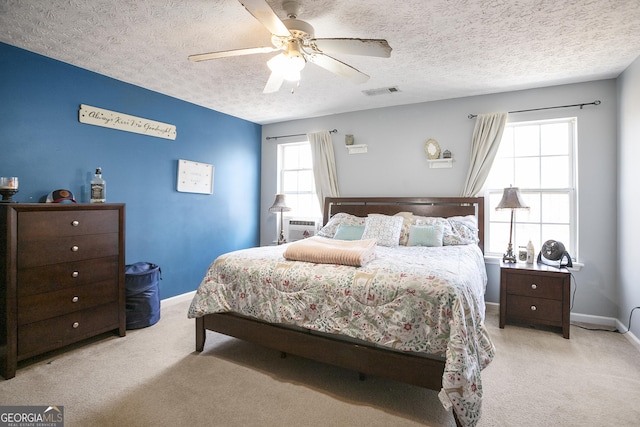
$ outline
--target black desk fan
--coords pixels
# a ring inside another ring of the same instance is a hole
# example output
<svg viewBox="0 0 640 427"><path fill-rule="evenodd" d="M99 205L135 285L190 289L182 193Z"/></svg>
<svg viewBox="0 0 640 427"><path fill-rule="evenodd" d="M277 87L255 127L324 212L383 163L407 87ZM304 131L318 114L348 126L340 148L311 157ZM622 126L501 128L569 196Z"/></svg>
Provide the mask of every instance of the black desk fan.
<svg viewBox="0 0 640 427"><path fill-rule="evenodd" d="M556 267L572 267L572 261L570 256L561 242L553 240L548 240L543 244L537 259L537 262Z"/></svg>

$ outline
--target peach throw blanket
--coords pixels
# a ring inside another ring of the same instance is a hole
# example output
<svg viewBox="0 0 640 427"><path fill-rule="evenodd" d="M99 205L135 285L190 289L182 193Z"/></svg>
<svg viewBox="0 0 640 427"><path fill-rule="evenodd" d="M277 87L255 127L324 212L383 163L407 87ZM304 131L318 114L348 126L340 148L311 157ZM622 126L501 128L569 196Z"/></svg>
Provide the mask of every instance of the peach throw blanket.
<svg viewBox="0 0 640 427"><path fill-rule="evenodd" d="M286 259L296 261L303 261L315 263L334 264L348 265L358 267L363 265L375 258L375 251L376 239L370 239L350 241L338 240L316 236L294 242L288 246L283 255Z"/></svg>

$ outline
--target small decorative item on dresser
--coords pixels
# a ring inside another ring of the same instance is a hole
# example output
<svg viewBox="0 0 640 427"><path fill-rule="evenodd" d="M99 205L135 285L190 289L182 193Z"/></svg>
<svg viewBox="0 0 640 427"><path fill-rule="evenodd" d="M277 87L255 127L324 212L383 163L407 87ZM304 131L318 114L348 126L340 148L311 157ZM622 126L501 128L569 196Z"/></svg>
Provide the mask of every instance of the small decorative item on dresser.
<svg viewBox="0 0 640 427"><path fill-rule="evenodd" d="M106 203L106 182L102 176L102 172L100 167L98 167L95 172L95 176L90 183L90 203Z"/></svg>
<svg viewBox="0 0 640 427"><path fill-rule="evenodd" d="M345 137L345 145L349 146L354 145L354 136L351 134L346 134Z"/></svg>
<svg viewBox="0 0 640 427"><path fill-rule="evenodd" d="M452 157L452 153L448 150L445 150L442 154L442 158L445 159L450 159Z"/></svg>
<svg viewBox="0 0 640 427"><path fill-rule="evenodd" d="M1 202L9 203L14 202L11 197L18 192L18 177L0 177L0 194L2 194L2 198Z"/></svg>

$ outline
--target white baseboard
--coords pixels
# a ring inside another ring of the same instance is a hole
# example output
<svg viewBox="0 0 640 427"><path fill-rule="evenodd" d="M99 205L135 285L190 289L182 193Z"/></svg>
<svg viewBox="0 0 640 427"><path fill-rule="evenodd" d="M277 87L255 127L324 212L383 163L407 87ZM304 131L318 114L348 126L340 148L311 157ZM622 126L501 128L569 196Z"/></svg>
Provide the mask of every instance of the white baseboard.
<svg viewBox="0 0 640 427"><path fill-rule="evenodd" d="M196 290L189 292L171 297L164 299L161 300L161 305L168 306L182 302L186 300L192 299L195 294Z"/></svg>
<svg viewBox="0 0 640 427"><path fill-rule="evenodd" d="M628 327L617 319L609 317L590 315L578 313L571 313L570 318L571 322L578 322L610 327L614 327L619 331L626 331ZM640 351L640 339L634 335L631 331L629 331L623 334L634 347ZM499 311L499 303L490 302L486 302L486 307L492 311Z"/></svg>
<svg viewBox="0 0 640 427"><path fill-rule="evenodd" d="M640 351L640 339L634 335L631 331L627 331L624 335L631 344L635 346L638 351ZM616 320L616 326L619 331L626 331L627 325L621 324L623 323L618 320Z"/></svg>

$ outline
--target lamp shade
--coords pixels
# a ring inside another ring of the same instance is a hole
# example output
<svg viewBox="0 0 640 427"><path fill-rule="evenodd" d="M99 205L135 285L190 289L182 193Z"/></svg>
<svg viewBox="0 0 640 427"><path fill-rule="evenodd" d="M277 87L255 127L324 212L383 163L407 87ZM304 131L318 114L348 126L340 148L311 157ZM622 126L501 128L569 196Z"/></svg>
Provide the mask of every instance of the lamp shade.
<svg viewBox="0 0 640 427"><path fill-rule="evenodd" d="M529 209L529 206L526 205L522 199L518 187L509 187L504 189L503 196L501 200L497 206L496 205L496 210L507 209Z"/></svg>
<svg viewBox="0 0 640 427"><path fill-rule="evenodd" d="M291 211L291 209L286 203L286 199L285 194L277 194L274 202L272 206L269 208L269 212L271 213L286 212Z"/></svg>

